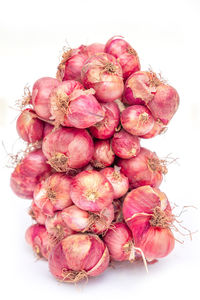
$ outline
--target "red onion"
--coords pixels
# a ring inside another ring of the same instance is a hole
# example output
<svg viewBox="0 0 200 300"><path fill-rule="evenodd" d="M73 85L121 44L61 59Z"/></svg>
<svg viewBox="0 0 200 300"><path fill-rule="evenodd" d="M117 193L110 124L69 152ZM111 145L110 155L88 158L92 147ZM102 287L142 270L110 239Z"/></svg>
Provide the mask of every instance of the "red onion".
<svg viewBox="0 0 200 300"><path fill-rule="evenodd" d="M70 49L67 51L63 53L61 62L58 67L57 75L57 79L61 81L68 80L72 80L81 81L81 70L88 57L92 56L96 54L104 51L104 45L97 43L95 43L88 46L81 45L81 46L75 49Z"/></svg>
<svg viewBox="0 0 200 300"><path fill-rule="evenodd" d="M121 123L124 129L130 133L137 136L145 135L147 133L153 128L154 124L154 120L152 116L150 111L145 107L141 105L134 105L126 108L121 114Z"/></svg>
<svg viewBox="0 0 200 300"><path fill-rule="evenodd" d="M120 168L116 166L114 168L108 167L110 168L105 168L100 171L100 173L104 175L108 180L111 184L113 188L114 192L114 199L117 199L123 196L128 192L129 186L129 181L127 177L122 173L120 172Z"/></svg>
<svg viewBox="0 0 200 300"><path fill-rule="evenodd" d="M145 256L149 261L160 258L164 257L170 253L173 249L175 240L173 235L170 229L173 219L171 208L167 198L165 194L160 191L159 189L148 186L144 186L133 190L127 195L124 201L123 206L123 212L124 218L126 222L131 230L133 235L135 246L140 248L143 252Z"/></svg>
<svg viewBox="0 0 200 300"><path fill-rule="evenodd" d="M156 153L149 150L145 148L141 148L140 152L136 157L126 160L128 159L120 159L117 165L121 167L121 171L124 175L128 177L129 181L131 187L134 188L145 185L150 185L153 187L157 187L161 184L163 177L162 173L163 174L167 174L167 169L165 165L165 162L161 160L157 157Z"/></svg>
<svg viewBox="0 0 200 300"><path fill-rule="evenodd" d="M51 94L51 113L57 125L61 124L65 126L72 126L78 128L87 128L104 119L104 112L101 106L93 95L95 91L92 89L83 91L83 86L79 82L71 80L63 81Z"/></svg>
<svg viewBox="0 0 200 300"><path fill-rule="evenodd" d="M115 36L114 36L107 42L105 48L105 52L110 54L114 56L120 64L122 68L123 72L123 75L124 79L128 78L131 74L139 70L140 70L140 62L137 54L135 50L131 47L129 43L127 43L120 35L119 37Z"/></svg>
<svg viewBox="0 0 200 300"><path fill-rule="evenodd" d="M119 124L120 118L120 112L117 104L113 102L110 103L102 104L102 108L105 113L105 116L103 120L97 123L93 126L89 128L91 134L95 137L99 139L107 139L113 136L113 135L117 128Z"/></svg>
<svg viewBox="0 0 200 300"><path fill-rule="evenodd" d="M35 177L23 176L25 175L21 174L19 166L17 166L13 172L12 172L10 180L10 186L12 190L17 196L21 198L25 198L32 199L34 189L38 182L38 179Z"/></svg>
<svg viewBox="0 0 200 300"><path fill-rule="evenodd" d="M15 169L11 175L10 181L10 185L14 193L18 196L22 198L32 198L33 196L33 192L35 187L41 180L45 178L50 174L51 168L47 163L47 161L43 153L40 149L31 152L26 155L15 168Z"/></svg>
<svg viewBox="0 0 200 300"><path fill-rule="evenodd" d="M59 173L55 173L49 177L44 181L40 182L36 187L34 191L34 201L39 208L40 208L43 213L49 216L53 216L54 214L57 210L61 210L71 205L72 203L70 196L70 186L72 182L71 178L64 174Z"/></svg>
<svg viewBox="0 0 200 300"><path fill-rule="evenodd" d="M41 209L36 205L34 201L32 201L31 206L29 210L29 214L32 218L34 220L41 225L45 225L45 222L47 217L46 215L42 213Z"/></svg>
<svg viewBox="0 0 200 300"><path fill-rule="evenodd" d="M22 175L32 177L41 177L43 174L48 173L51 171L51 168L47 162L47 160L43 153L41 149L38 149L30 152L20 161L19 168Z"/></svg>
<svg viewBox="0 0 200 300"><path fill-rule="evenodd" d="M156 73L143 71L138 71L130 76L127 80L124 88L123 101L125 103L131 105L142 105L146 104L153 98L156 91L156 87L160 84L160 81L155 74Z"/></svg>
<svg viewBox="0 0 200 300"><path fill-rule="evenodd" d="M103 239L109 251L111 259L118 261L130 260L134 259L134 254L135 250L134 250L132 233L131 232L127 225L123 223L114 223L111 229L109 229Z"/></svg>
<svg viewBox="0 0 200 300"><path fill-rule="evenodd" d="M50 165L58 172L64 172L71 168L80 168L85 166L88 164L92 157L94 150L93 140L87 131L82 129L68 128L59 128L44 138L42 148L44 153L47 158Z"/></svg>
<svg viewBox="0 0 200 300"><path fill-rule="evenodd" d="M179 103L179 97L177 91L172 87L166 84L162 79L157 77L157 76L153 71L145 72L140 71L130 76L127 81L125 86L124 93L124 102L130 105L135 104L146 104L153 116L157 120L161 120L164 125L167 125L177 110Z"/></svg>
<svg viewBox="0 0 200 300"><path fill-rule="evenodd" d="M52 243L53 244L57 243L64 238L74 233L74 231L69 228L63 220L61 211L57 211L51 218L50 216L46 218L45 226L46 226L47 231L49 234L50 239Z"/></svg>
<svg viewBox="0 0 200 300"><path fill-rule="evenodd" d="M91 171L84 171L80 173L74 177L72 182L70 194L71 198L75 205L84 210L87 210L93 212L101 211L110 204L112 203L114 195L113 188L109 181L99 172L93 170Z"/></svg>
<svg viewBox="0 0 200 300"><path fill-rule="evenodd" d="M139 137L147 139L152 138L160 134L165 132L167 128L168 127L165 127L163 123L159 120L158 120L154 122L154 124L153 128L146 134Z"/></svg>
<svg viewBox="0 0 200 300"><path fill-rule="evenodd" d="M22 139L29 143L33 143L42 139L43 135L43 131L44 125L43 121L39 120L33 110L29 109L24 109L26 110L23 110L17 120L16 124L16 128L19 135Z"/></svg>
<svg viewBox="0 0 200 300"><path fill-rule="evenodd" d="M123 92L124 87L122 75L122 71L121 67L117 61L114 57L105 53L101 53L103 54L98 54L93 56L87 60L82 69L81 73L83 85L87 88L92 88L96 91L95 97L101 102L111 102L121 97Z"/></svg>
<svg viewBox="0 0 200 300"><path fill-rule="evenodd" d="M74 205L64 209L62 212L62 218L69 228L78 232L83 232L87 231L92 232L97 234L101 234L102 233L109 228L114 218L114 208L112 204L109 205L109 206L103 209L100 213L98 212L91 213L81 209Z"/></svg>
<svg viewBox="0 0 200 300"><path fill-rule="evenodd" d="M131 134L130 134L123 129L116 133L115 133L111 141L111 143L112 149L117 156L124 159L128 159L138 155L138 154L140 151L140 141L138 137Z"/></svg>
<svg viewBox="0 0 200 300"><path fill-rule="evenodd" d="M28 228L25 235L27 243L31 245L33 249L33 250L39 257L43 257L48 260L50 249L51 251L51 247L47 231L46 230L44 225L34 224Z"/></svg>
<svg viewBox="0 0 200 300"><path fill-rule="evenodd" d="M44 77L37 80L34 84L32 91L32 101L33 107L38 116L42 118L47 120L51 117L50 108L50 100L49 98L51 91L59 85L59 81L53 78L48 77Z"/></svg>
<svg viewBox="0 0 200 300"><path fill-rule="evenodd" d="M93 166L97 168L104 168L104 167L112 165L113 161L114 163L115 156L113 151L112 150L109 140L99 140L94 143L94 152L91 163L92 163Z"/></svg>
<svg viewBox="0 0 200 300"><path fill-rule="evenodd" d="M147 105L148 107L155 119L161 120L164 125L167 125L172 118L173 116L176 112L178 108L179 104L179 96L177 92L174 88L170 86L165 84L162 84L157 87L156 92L152 100L149 101Z"/></svg>
<svg viewBox="0 0 200 300"><path fill-rule="evenodd" d="M58 244L54 247L50 255L49 260L49 267L50 271L56 278L65 282L77 282L83 279L86 279L90 276L97 276L101 274L108 267L109 261L109 254L107 248L103 242L97 235L89 234L75 234L65 238Z"/></svg>

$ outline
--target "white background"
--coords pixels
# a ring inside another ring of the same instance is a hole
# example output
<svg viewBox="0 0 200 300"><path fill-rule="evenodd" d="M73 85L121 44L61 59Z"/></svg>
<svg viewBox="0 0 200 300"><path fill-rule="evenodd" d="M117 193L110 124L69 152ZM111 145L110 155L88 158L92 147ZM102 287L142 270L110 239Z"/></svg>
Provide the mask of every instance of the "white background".
<svg viewBox="0 0 200 300"><path fill-rule="evenodd" d="M135 1L103 1L76 0L54 1L1 1L0 16L0 137L9 153L16 148L17 138L14 122L18 112L10 108L14 106L14 101L22 96L24 84L32 85L36 79L45 76L55 76L57 66L62 49L66 42L72 47L95 42L105 43L112 35L123 35L139 53L143 70L150 66L157 72L161 71L164 76L179 92L181 101L179 110L172 121L166 134L147 141L141 141L143 145L157 152L160 157L164 157L171 152L171 157L178 158L178 162L169 166L169 172L160 188L167 194L170 201L180 206L191 205L199 207L200 199L200 148L200 75L199 52L200 4L199 0ZM9 175L11 170L4 167L6 160L5 150L0 146L1 167L0 232L0 265L1 299L103 299L172 299L197 299L199 294L200 245L199 233L194 234L192 243L187 236L183 245L177 244L172 254L158 263L150 266L148 275L143 266L138 264L117 264L115 269L110 268L98 278L90 280L87 285L78 287L68 284L59 284L48 271L48 264L42 260L36 262L31 250L24 241L25 230L32 222L27 214L30 201L17 198L9 189ZM191 207L182 217L186 227L194 231L199 229L200 211Z"/></svg>

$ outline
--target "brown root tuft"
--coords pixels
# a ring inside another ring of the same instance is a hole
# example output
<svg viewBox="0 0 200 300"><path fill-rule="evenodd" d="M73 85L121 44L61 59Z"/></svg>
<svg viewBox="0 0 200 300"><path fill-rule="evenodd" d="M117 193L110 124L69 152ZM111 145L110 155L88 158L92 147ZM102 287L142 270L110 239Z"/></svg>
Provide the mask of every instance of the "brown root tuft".
<svg viewBox="0 0 200 300"><path fill-rule="evenodd" d="M54 169L58 172L66 172L66 171L68 167L67 168L67 163L68 159L66 155L63 154L58 152L59 153L55 153L48 161L48 162L51 166Z"/></svg>
<svg viewBox="0 0 200 300"><path fill-rule="evenodd" d="M16 102L16 106L21 110L30 105L31 103L32 96L30 90L30 88L27 84L24 88L24 94L20 100L19 98Z"/></svg>
<svg viewBox="0 0 200 300"><path fill-rule="evenodd" d="M76 271L68 270L64 268L63 267L62 274L63 278L62 281L65 282L77 283L78 282L85 279L87 282L88 280L88 276L86 271L82 270L80 271Z"/></svg>
<svg viewBox="0 0 200 300"><path fill-rule="evenodd" d="M173 221L173 216L170 215L170 216L166 214L166 212L162 210L159 206L157 206L153 209L153 213L151 218L149 222L151 226L163 228L169 228L171 225Z"/></svg>
<svg viewBox="0 0 200 300"><path fill-rule="evenodd" d="M65 64L67 61L72 55L72 49L69 49L63 53L62 58L60 64L59 64L57 69L56 78L60 81L62 81L64 74Z"/></svg>
<svg viewBox="0 0 200 300"><path fill-rule="evenodd" d="M107 72L111 74L115 74L116 72L116 66L112 63L109 62L105 64L103 69L106 73Z"/></svg>
<svg viewBox="0 0 200 300"><path fill-rule="evenodd" d="M50 187L48 187L47 190L47 198L53 203L55 201L56 197L56 192Z"/></svg>
<svg viewBox="0 0 200 300"><path fill-rule="evenodd" d="M102 169L106 167L105 166L104 164L99 162L95 160L91 160L91 164L96 168Z"/></svg>
<svg viewBox="0 0 200 300"><path fill-rule="evenodd" d="M131 47L128 47L127 50L128 53L133 55L136 56L137 56L137 52Z"/></svg>
<svg viewBox="0 0 200 300"><path fill-rule="evenodd" d="M156 172L156 171L160 172L165 175L165 173L166 175L168 171L167 168L167 162L166 160L162 160L154 158L150 158L149 160L148 158L148 165L151 170L151 171Z"/></svg>

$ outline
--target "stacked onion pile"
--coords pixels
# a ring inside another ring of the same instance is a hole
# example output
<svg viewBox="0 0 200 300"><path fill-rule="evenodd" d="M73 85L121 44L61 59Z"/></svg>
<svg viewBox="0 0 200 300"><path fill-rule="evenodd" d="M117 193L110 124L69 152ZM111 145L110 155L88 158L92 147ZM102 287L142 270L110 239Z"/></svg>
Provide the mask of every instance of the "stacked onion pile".
<svg viewBox="0 0 200 300"><path fill-rule="evenodd" d="M148 139L160 134L166 127L178 108L179 98L177 91L151 71L141 71L137 52L121 37L113 37L104 45L96 43L88 46L82 46L65 52L59 65L56 78L45 77L37 80L34 84L31 93L22 101L29 106L24 108L17 120L17 130L20 137L35 149L28 152L15 168L11 176L11 188L19 197L32 199L30 214L35 222L26 232L26 239L37 255L48 260L50 272L58 279L67 282L76 282L90 276L96 276L106 270L111 260L121 261L128 260L132 262L141 259L148 263L166 256L173 250L175 239L171 230L174 219L169 201L164 193L158 189L167 171L165 164L155 153L140 146L141 139Z"/></svg>

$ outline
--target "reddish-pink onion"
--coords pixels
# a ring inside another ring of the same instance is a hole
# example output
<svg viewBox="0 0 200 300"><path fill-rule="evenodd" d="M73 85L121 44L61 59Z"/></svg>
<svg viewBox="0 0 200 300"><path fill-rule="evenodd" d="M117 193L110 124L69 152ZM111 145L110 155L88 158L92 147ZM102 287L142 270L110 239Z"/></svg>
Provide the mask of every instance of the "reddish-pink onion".
<svg viewBox="0 0 200 300"><path fill-rule="evenodd" d="M81 45L81 46L75 49L70 49L67 51L63 53L61 62L58 67L57 75L56 75L58 80L62 81L67 80L72 80L81 81L81 70L88 57L92 56L98 53L104 52L104 47L106 47L102 44L96 43L94 43L88 46Z"/></svg>
<svg viewBox="0 0 200 300"><path fill-rule="evenodd" d="M128 192L129 186L129 181L127 177L121 172L119 167L116 166L113 168L110 167L102 169L100 172L102 174L106 177L111 184L113 188L114 192L114 199L117 199L123 196Z"/></svg>
<svg viewBox="0 0 200 300"><path fill-rule="evenodd" d="M68 176L62 173L56 173L54 174L53 174L45 180L41 182L35 187L34 192L34 200L35 204L39 207L44 214L52 217L57 210L61 210L71 205L72 201L70 197L70 188L72 181L72 179Z"/></svg>
<svg viewBox="0 0 200 300"><path fill-rule="evenodd" d="M108 266L110 257L109 256L108 250L104 243L97 235L91 234L74 234L67 237L54 247L50 255L49 260L49 268L51 273L58 279L67 282L77 282L83 279L86 279L90 276L97 276L101 274Z"/></svg>
<svg viewBox="0 0 200 300"><path fill-rule="evenodd" d="M29 109L24 109L26 110L23 110L17 120L16 124L16 128L19 135L22 139L29 143L33 143L42 139L43 136L44 122L38 119L37 116L33 110Z"/></svg>
<svg viewBox="0 0 200 300"><path fill-rule="evenodd" d="M32 101L33 107L38 116L42 118L47 120L51 117L50 108L50 98L49 98L51 91L59 85L59 81L57 79L48 77L44 77L39 79L34 83L32 91Z"/></svg>
<svg viewBox="0 0 200 300"><path fill-rule="evenodd" d="M101 234L102 233L109 228L114 218L114 208L112 204L109 205L109 206L103 209L100 213L98 212L94 213L88 212L79 208L75 205L69 206L71 207L65 208L62 212L62 218L69 228L78 232L86 232L84 231L92 232L97 234Z"/></svg>
<svg viewBox="0 0 200 300"><path fill-rule="evenodd" d="M128 78L131 74L139 70L140 70L140 63L139 58L136 51L131 47L129 43L124 40L123 37L119 36L114 36L107 42L105 48L105 52L110 54L114 56L120 64L122 68L123 72L123 75L124 79Z"/></svg>
<svg viewBox="0 0 200 300"><path fill-rule="evenodd" d="M88 59L84 65L81 72L82 80L83 83L86 88L92 88L96 91L95 95L97 99L101 102L111 102L121 97L123 92L124 86L122 75L122 71L121 67L117 61L114 57L105 53L97 54Z"/></svg>
<svg viewBox="0 0 200 300"><path fill-rule="evenodd" d="M52 243L53 244L57 243L64 238L74 233L74 231L69 228L63 220L62 215L62 211L57 211L52 217L48 216L46 219L45 224L50 239Z"/></svg>
<svg viewBox="0 0 200 300"><path fill-rule="evenodd" d="M121 114L121 123L124 129L133 135L139 136L143 135L147 133L153 128L154 124L154 119L152 116L151 112L145 107L141 105L132 105L123 110Z"/></svg>
<svg viewBox="0 0 200 300"><path fill-rule="evenodd" d="M27 229L25 237L28 244L31 245L31 246L33 250L39 257L43 257L46 259L48 259L50 251L51 251L51 246L47 231L44 225L34 224Z"/></svg>
<svg viewBox="0 0 200 300"><path fill-rule="evenodd" d="M83 87L79 82L71 80L64 81L56 88L55 88L51 94L51 110L52 118L54 118L57 125L61 124L65 126L72 126L78 128L87 128L102 120L103 120L105 114L101 106L93 95L96 92L92 89L83 91Z"/></svg>
<svg viewBox="0 0 200 300"><path fill-rule="evenodd" d="M167 84L153 72L151 71L148 72L142 71L132 74L127 80L125 85L123 98L124 102L130 105L137 104L146 104L153 116L156 120L160 120L164 125L167 125L177 110L179 103L179 96L176 90L172 87Z"/></svg>
<svg viewBox="0 0 200 300"><path fill-rule="evenodd" d="M174 88L170 86L165 84L162 84L157 87L156 92L152 100L149 101L147 105L153 116L156 120L161 120L161 122L165 125L167 125L177 111L179 104L179 96L177 92Z"/></svg>
<svg viewBox="0 0 200 300"><path fill-rule="evenodd" d="M144 186L133 190L127 194L123 204L123 212L124 218L127 224L132 232L135 246L140 248L143 252L145 256L149 261L160 258L164 257L172 251L174 247L175 240L170 228L173 222L173 218L171 208L168 200L165 194L158 189L148 186Z"/></svg>
<svg viewBox="0 0 200 300"><path fill-rule="evenodd" d="M106 207L112 203L114 196L113 188L109 181L99 172L92 170L90 171L84 171L80 173L74 177L72 182L70 194L72 200L75 205L84 210L87 210L91 212L97 212L101 211Z"/></svg>
<svg viewBox="0 0 200 300"><path fill-rule="evenodd" d="M107 139L113 136L119 124L120 118L120 112L117 104L113 102L110 103L102 104L102 108L105 113L105 116L103 120L97 123L93 126L89 128L91 134L95 137L99 139Z"/></svg>
<svg viewBox="0 0 200 300"><path fill-rule="evenodd" d="M123 102L130 105L142 105L146 104L153 98L156 91L156 86L160 84L160 80L155 76L153 75L156 73L143 71L138 71L130 76L127 80L125 84L123 98Z"/></svg>
<svg viewBox="0 0 200 300"><path fill-rule="evenodd" d="M83 129L69 128L60 128L49 134L44 138L42 148L44 153L47 158L50 165L58 172L64 172L71 168L80 168L86 166L90 161L93 155L94 150L94 146L93 141L90 135L87 131Z"/></svg>
<svg viewBox="0 0 200 300"><path fill-rule="evenodd" d="M51 167L47 163L47 161L41 149L39 149L28 153L20 162L15 168L15 169L11 175L10 181L10 185L14 193L18 196L22 198L32 198L33 196L33 192L35 187L41 180L45 178L49 175L51 171Z"/></svg>
<svg viewBox="0 0 200 300"><path fill-rule="evenodd" d="M140 141L138 137L131 134L122 129L119 132L115 133L111 141L111 143L112 149L117 156L124 159L128 159L138 155L138 154L140 151Z"/></svg>
<svg viewBox="0 0 200 300"><path fill-rule="evenodd" d="M163 174L167 174L167 169L165 165L165 162L161 160L157 157L156 153L149 150L145 148L141 148L140 152L136 157L129 159L120 159L117 165L121 167L121 171L124 175L128 177L129 181L131 187L134 188L145 185L150 185L153 187L158 187L161 183L163 178Z"/></svg>
<svg viewBox="0 0 200 300"><path fill-rule="evenodd" d="M114 161L115 157L115 156L110 144L110 140L96 140L94 144L94 152L91 163L92 163L93 166L97 168L103 168L112 165Z"/></svg>
<svg viewBox="0 0 200 300"><path fill-rule="evenodd" d="M46 215L42 213L41 209L36 205L34 201L32 201L31 206L29 210L29 214L32 218L34 220L39 224L41 225L45 225L45 222L47 217Z"/></svg>
<svg viewBox="0 0 200 300"><path fill-rule="evenodd" d="M134 258L134 254L135 250L134 250L132 233L131 232L127 225L123 223L116 223L112 225L112 228L107 231L103 239L109 251L111 259L118 261L133 260Z"/></svg>

